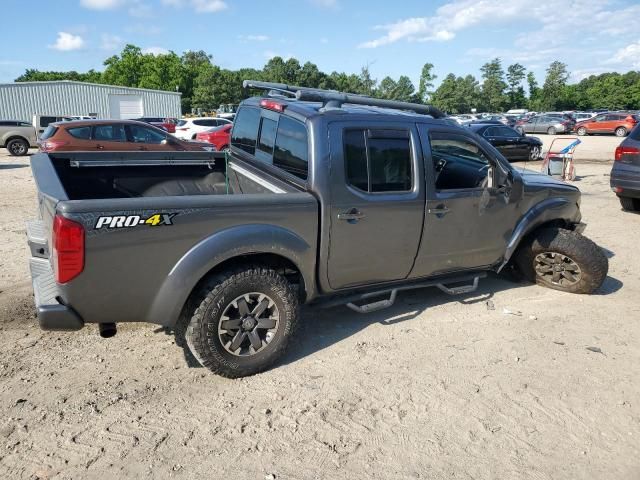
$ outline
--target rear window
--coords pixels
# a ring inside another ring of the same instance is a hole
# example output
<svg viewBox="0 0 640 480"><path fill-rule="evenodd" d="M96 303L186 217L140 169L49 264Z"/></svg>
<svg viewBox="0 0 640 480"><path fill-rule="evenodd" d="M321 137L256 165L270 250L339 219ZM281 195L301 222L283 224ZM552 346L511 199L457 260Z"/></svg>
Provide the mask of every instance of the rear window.
<svg viewBox="0 0 640 480"><path fill-rule="evenodd" d="M307 132L305 126L301 123L281 115L278 125L272 164L302 179L306 179L308 175L308 149Z"/></svg>
<svg viewBox="0 0 640 480"><path fill-rule="evenodd" d="M185 120L180 120L177 124L178 127L183 126L188 122Z"/></svg>
<svg viewBox="0 0 640 480"><path fill-rule="evenodd" d="M58 129L59 128L51 125L44 130L40 138L45 140L52 137L57 131Z"/></svg>
<svg viewBox="0 0 640 480"><path fill-rule="evenodd" d="M258 108L250 107L244 107L239 110L237 115L232 133L231 144L251 154L255 154L255 150L260 122L260 111Z"/></svg>
<svg viewBox="0 0 640 480"><path fill-rule="evenodd" d="M80 127L68 128L67 130L69 134L75 138L80 139L84 139L88 140L90 137L91 127L89 126L83 126L85 127Z"/></svg>

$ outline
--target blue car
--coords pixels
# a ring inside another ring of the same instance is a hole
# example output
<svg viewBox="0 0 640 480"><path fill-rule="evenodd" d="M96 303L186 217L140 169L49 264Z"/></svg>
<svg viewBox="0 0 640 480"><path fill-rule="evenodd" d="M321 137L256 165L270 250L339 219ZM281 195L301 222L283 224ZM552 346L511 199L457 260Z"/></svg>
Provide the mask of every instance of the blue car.
<svg viewBox="0 0 640 480"><path fill-rule="evenodd" d="M640 211L640 123L630 133L620 145L615 149L615 160L612 169L610 179L611 188L618 197L623 209L629 211Z"/></svg>

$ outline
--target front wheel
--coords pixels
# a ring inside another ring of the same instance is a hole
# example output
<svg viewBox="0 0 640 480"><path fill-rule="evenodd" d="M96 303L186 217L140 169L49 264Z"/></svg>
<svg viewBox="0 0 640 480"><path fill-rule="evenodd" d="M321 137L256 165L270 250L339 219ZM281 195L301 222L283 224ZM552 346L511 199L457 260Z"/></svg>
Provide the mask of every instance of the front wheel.
<svg viewBox="0 0 640 480"><path fill-rule="evenodd" d="M587 129L584 127L579 127L576 131L577 135L582 136L588 135L587 134Z"/></svg>
<svg viewBox="0 0 640 480"><path fill-rule="evenodd" d="M517 252L515 262L522 274L533 283L553 289L571 293L588 294L593 292L599 288L605 280L608 270L608 260L602 250L592 241L578 233L568 230L557 228L545 228L531 234Z"/></svg>
<svg viewBox="0 0 640 480"><path fill-rule="evenodd" d="M260 266L246 266L211 277L189 303L191 317L185 335L187 345L199 363L213 372L229 378L237 378L255 374L267 369L283 354L296 326L298 315L298 301L295 289L284 277L272 269Z"/></svg>
<svg viewBox="0 0 640 480"><path fill-rule="evenodd" d="M29 146L25 140L17 138L19 139L14 139L9 141L6 146L7 149L12 156L22 156L27 155Z"/></svg>
<svg viewBox="0 0 640 480"><path fill-rule="evenodd" d="M623 137L627 135L627 129L624 127L619 127L615 129L615 135L619 137Z"/></svg>
<svg viewBox="0 0 640 480"><path fill-rule="evenodd" d="M547 131L548 134L551 135L555 135L556 133L556 128L554 127L549 127Z"/></svg>

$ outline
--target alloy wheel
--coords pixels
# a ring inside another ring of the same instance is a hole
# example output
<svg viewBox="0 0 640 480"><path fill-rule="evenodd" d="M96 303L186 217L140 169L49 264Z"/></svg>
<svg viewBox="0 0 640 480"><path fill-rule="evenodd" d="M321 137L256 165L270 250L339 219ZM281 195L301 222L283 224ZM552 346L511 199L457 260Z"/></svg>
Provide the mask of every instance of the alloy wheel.
<svg viewBox="0 0 640 480"><path fill-rule="evenodd" d="M568 256L554 252L544 252L537 255L534 260L534 267L537 276L546 282L563 287L567 287L577 284L581 279L582 273L580 268L576 262Z"/></svg>
<svg viewBox="0 0 640 480"><path fill-rule="evenodd" d="M221 343L227 352L237 356L248 356L253 355L261 351L273 340L280 324L280 313L274 301L267 295L257 292L253 292L241 295L228 304L223 313L218 324L218 335Z"/></svg>

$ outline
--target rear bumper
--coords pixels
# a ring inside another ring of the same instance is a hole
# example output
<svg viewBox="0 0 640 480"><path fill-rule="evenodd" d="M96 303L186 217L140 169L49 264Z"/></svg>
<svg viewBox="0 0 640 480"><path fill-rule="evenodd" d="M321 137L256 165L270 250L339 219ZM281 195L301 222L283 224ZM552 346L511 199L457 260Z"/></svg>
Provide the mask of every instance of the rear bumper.
<svg viewBox="0 0 640 480"><path fill-rule="evenodd" d="M634 165L626 164L618 162L614 162L614 166L611 172L610 181L610 185L613 191L619 196L633 198L640 198L640 167Z"/></svg>
<svg viewBox="0 0 640 480"><path fill-rule="evenodd" d="M30 266L38 320L40 326L43 330L66 331L73 331L82 329L84 325L82 318L70 307L61 303L58 287L55 281L52 269L47 259L31 257Z"/></svg>
<svg viewBox="0 0 640 480"><path fill-rule="evenodd" d="M48 256L48 247L46 239L46 233L41 220L27 222L27 234L29 247L32 255L29 261L38 319L41 329L46 330L73 331L81 329L84 325L83 319L70 307L62 303L60 292L54 276Z"/></svg>

